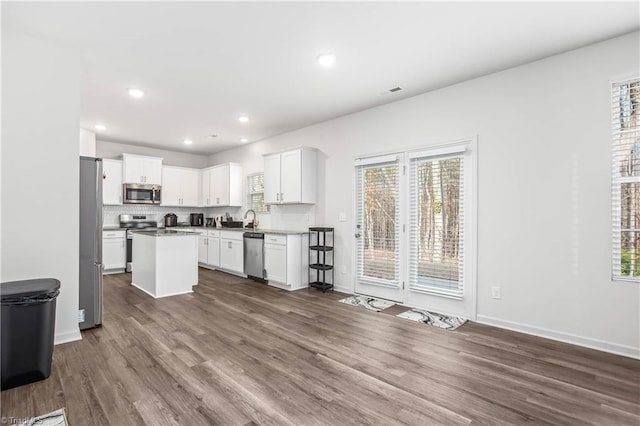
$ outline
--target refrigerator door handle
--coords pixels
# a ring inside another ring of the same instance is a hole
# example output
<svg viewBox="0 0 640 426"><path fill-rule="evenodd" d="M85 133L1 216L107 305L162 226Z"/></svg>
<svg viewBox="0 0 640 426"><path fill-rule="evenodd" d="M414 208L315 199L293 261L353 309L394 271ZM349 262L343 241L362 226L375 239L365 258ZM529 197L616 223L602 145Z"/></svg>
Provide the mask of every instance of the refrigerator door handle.
<svg viewBox="0 0 640 426"><path fill-rule="evenodd" d="M103 301L103 277L104 265L100 263L95 263L95 271L96 275L95 279L94 298L94 325L102 325Z"/></svg>
<svg viewBox="0 0 640 426"><path fill-rule="evenodd" d="M96 159L96 166L97 170L96 175L96 207L97 211L96 224L97 242L95 263L102 264L103 258L102 236L103 228L103 215L102 211L103 203L103 186L102 182L103 170L103 164L101 159Z"/></svg>

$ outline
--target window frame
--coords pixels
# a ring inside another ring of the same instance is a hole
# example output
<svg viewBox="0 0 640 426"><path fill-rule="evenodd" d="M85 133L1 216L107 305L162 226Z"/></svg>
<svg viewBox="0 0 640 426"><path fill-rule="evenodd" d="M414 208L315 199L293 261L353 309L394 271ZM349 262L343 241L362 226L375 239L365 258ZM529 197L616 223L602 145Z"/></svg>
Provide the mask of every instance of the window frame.
<svg viewBox="0 0 640 426"><path fill-rule="evenodd" d="M630 153L640 144L640 116L636 126L625 129L621 112L624 108L620 101L620 86L636 84L640 86L640 76L635 76L611 80L611 102L612 136L611 143L611 186L612 236L611 259L611 280L617 282L629 282L640 283L640 275L622 275L622 260L623 256L621 238L623 232L639 232L633 228L622 228L622 188L624 184L634 183L640 185L640 173L635 176L623 176L620 171L621 167L619 150L621 143L621 137L626 134L638 134ZM628 117L632 118L634 112L632 108Z"/></svg>
<svg viewBox="0 0 640 426"><path fill-rule="evenodd" d="M268 214L271 212L270 205L264 203L264 172L258 172L247 175L247 204L249 209L254 210L258 214ZM252 179L258 176L263 176L263 191L252 191ZM262 194L262 201L263 209L256 209L253 203L253 196Z"/></svg>

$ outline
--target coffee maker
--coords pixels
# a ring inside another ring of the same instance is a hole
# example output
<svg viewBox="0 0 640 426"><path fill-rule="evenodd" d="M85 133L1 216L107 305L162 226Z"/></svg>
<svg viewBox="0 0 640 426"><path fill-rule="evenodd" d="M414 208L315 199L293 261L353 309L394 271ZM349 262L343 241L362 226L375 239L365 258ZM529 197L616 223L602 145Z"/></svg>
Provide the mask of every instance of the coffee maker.
<svg viewBox="0 0 640 426"><path fill-rule="evenodd" d="M202 213L191 213L190 216L190 225L193 226L203 226L204 224L204 214Z"/></svg>

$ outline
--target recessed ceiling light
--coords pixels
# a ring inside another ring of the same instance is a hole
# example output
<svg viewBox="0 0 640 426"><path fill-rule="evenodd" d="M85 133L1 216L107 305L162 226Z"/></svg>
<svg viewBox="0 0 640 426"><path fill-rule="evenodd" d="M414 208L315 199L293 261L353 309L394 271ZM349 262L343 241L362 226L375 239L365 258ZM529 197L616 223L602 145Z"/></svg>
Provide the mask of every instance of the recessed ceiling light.
<svg viewBox="0 0 640 426"><path fill-rule="evenodd" d="M140 98L144 96L144 92L142 90L135 88L129 88L128 91L129 95L135 98Z"/></svg>
<svg viewBox="0 0 640 426"><path fill-rule="evenodd" d="M317 59L319 64L324 67L328 67L332 66L335 62L336 58L335 54L329 53L324 53L319 55L318 54Z"/></svg>
<svg viewBox="0 0 640 426"><path fill-rule="evenodd" d="M240 116L239 118L238 116L238 121L242 123L247 123L249 120L250 119L246 116Z"/></svg>
<svg viewBox="0 0 640 426"><path fill-rule="evenodd" d="M103 124L95 124L94 127L96 130L102 131L106 130L106 126Z"/></svg>
<svg viewBox="0 0 640 426"><path fill-rule="evenodd" d="M186 139L182 142L186 145L191 145L193 143L192 140Z"/></svg>
<svg viewBox="0 0 640 426"><path fill-rule="evenodd" d="M248 140L247 138L241 138L240 141L241 143L245 143L249 141Z"/></svg>

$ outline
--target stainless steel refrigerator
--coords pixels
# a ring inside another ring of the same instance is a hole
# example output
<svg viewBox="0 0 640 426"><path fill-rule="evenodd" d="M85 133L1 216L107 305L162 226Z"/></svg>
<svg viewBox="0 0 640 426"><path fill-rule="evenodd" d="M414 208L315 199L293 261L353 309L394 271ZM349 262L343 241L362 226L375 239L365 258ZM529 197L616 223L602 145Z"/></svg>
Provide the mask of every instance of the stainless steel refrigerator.
<svg viewBox="0 0 640 426"><path fill-rule="evenodd" d="M80 192L79 215L79 321L80 330L97 326L102 323L102 291L103 287L102 274L103 270L102 257L102 229L103 225L102 208L102 159L89 157L80 157L80 166L79 185Z"/></svg>

